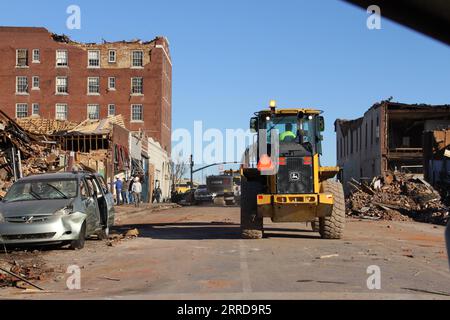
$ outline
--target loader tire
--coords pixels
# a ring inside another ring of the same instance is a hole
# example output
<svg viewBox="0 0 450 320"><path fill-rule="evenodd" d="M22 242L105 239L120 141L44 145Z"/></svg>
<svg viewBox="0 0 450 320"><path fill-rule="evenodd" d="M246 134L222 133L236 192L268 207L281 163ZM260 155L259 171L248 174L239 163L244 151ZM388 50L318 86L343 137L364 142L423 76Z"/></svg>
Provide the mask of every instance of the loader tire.
<svg viewBox="0 0 450 320"><path fill-rule="evenodd" d="M319 218L316 218L315 220L311 222L311 227L313 232L320 232L320 222Z"/></svg>
<svg viewBox="0 0 450 320"><path fill-rule="evenodd" d="M263 236L263 218L257 216L257 195L263 192L264 188L263 184L259 181L249 181L246 177L242 177L241 184L241 239L261 239Z"/></svg>
<svg viewBox="0 0 450 320"><path fill-rule="evenodd" d="M319 219L320 223L320 234L323 239L342 239L344 233L345 221L345 199L342 184L339 182L331 180L327 180L322 183L324 193L331 193L334 199L334 203L332 211L331 216L325 217Z"/></svg>

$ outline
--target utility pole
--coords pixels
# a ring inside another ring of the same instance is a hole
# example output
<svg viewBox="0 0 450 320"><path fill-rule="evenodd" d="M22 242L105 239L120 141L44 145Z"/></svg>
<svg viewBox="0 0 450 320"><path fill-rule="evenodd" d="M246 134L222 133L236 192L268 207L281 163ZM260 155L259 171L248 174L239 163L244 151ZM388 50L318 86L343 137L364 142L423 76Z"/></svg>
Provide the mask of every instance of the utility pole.
<svg viewBox="0 0 450 320"><path fill-rule="evenodd" d="M193 156L191 153L190 160L190 181L191 189L193 189L193 169L194 165Z"/></svg>

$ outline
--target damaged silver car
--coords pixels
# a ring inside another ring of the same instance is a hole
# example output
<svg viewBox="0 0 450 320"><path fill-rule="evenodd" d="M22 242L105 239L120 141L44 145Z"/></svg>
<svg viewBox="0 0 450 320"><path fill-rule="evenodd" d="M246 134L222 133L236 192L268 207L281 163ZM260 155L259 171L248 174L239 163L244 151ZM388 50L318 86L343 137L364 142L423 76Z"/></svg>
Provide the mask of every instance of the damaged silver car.
<svg viewBox="0 0 450 320"><path fill-rule="evenodd" d="M36 244L40 245L51 244L69 245L74 249L80 249L84 247L86 238L96 234L100 239L108 237L110 227L114 225L114 205L113 198L102 176L86 172L67 172L59 173L36 175L23 178L14 183L0 203L0 243L10 246Z"/></svg>

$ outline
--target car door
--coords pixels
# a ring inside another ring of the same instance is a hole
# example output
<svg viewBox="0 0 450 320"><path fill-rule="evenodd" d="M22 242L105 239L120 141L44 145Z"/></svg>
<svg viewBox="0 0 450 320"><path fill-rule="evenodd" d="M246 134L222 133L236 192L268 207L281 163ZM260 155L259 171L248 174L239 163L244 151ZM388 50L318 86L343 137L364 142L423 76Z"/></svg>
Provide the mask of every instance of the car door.
<svg viewBox="0 0 450 320"><path fill-rule="evenodd" d="M82 179L86 189L86 196L83 200L84 205L85 209L85 214L87 215L86 220L86 226L88 235L92 233L96 230L99 223L99 218L97 205L97 201L95 197L94 186L92 180L88 178Z"/></svg>
<svg viewBox="0 0 450 320"><path fill-rule="evenodd" d="M108 218L108 226L112 226L114 223L115 215L114 202L114 198L112 194L109 190L105 181L103 177L99 175L96 175L95 177L99 184L103 192L104 197L106 201L107 206Z"/></svg>
<svg viewBox="0 0 450 320"><path fill-rule="evenodd" d="M104 190L101 185L100 183L97 175L91 175L92 179L97 195L97 202L99 210L99 213L100 223L103 227L103 225L107 226L109 225L108 220L108 205L107 201L105 197Z"/></svg>

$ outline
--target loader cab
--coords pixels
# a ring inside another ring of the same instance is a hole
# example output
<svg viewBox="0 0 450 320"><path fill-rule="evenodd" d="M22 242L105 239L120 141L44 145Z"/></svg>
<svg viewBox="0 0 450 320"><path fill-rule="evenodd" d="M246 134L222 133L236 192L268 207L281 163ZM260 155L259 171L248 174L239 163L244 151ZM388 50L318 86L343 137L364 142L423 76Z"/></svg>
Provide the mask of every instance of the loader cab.
<svg viewBox="0 0 450 320"><path fill-rule="evenodd" d="M263 142L259 139L264 139L267 144L267 155L260 155L258 149L257 160L259 164L261 157L269 156L273 159L279 159L279 165L278 170L275 176L275 185L271 189L279 194L305 194L317 192L317 187L314 186L314 158L322 153L321 143L322 139L321 133L324 129L324 122L319 110L299 109L279 109L271 108L271 110L265 110L255 114L250 123L253 130L257 132L257 136L258 142ZM272 148L272 143L277 140L279 143L278 148ZM278 150L278 155L271 156L272 150Z"/></svg>
<svg viewBox="0 0 450 320"><path fill-rule="evenodd" d="M313 109L314 113L310 113L300 110L296 112L287 113L283 112L277 113L263 112L258 112L256 117L251 118L250 125L250 131L258 133L258 142L260 138L259 135L261 129L265 130L265 136L267 144L270 145L274 135L278 135L278 140L280 145L290 145L295 149L295 145L300 145L310 150L311 154L322 154L321 141L323 140L322 133L324 130L324 118L318 114L321 112Z"/></svg>

